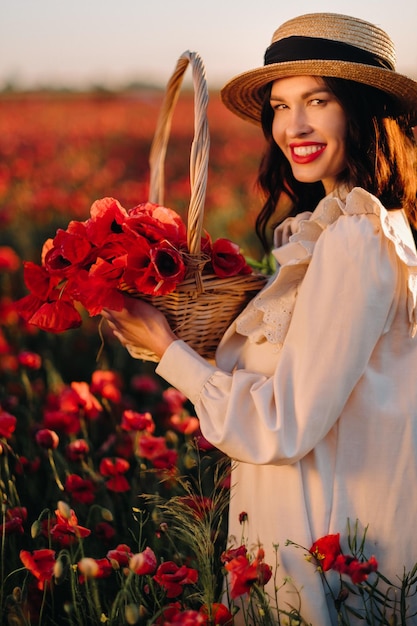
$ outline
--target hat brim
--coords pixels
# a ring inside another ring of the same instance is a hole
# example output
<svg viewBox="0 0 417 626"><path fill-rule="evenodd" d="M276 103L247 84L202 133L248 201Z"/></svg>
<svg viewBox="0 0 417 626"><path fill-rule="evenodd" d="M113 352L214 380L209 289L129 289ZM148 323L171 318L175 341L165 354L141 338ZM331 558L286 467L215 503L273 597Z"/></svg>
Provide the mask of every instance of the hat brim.
<svg viewBox="0 0 417 626"><path fill-rule="evenodd" d="M403 75L387 69L346 61L324 60L319 59L282 62L268 65L242 73L229 81L221 90L221 96L224 103L229 109L240 117L259 125L261 121L261 114L263 103L265 86L274 81L281 78L299 75L308 75L341 78L358 82L377 88L391 95L399 104L403 113L411 115L412 124L417 122L417 82Z"/></svg>

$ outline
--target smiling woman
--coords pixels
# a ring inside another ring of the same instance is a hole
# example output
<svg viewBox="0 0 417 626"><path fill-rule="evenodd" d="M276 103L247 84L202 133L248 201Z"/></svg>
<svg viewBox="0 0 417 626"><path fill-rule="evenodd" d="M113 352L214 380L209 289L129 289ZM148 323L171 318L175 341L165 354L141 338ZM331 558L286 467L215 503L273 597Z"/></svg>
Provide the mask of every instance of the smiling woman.
<svg viewBox="0 0 417 626"><path fill-rule="evenodd" d="M344 109L322 79L310 76L299 76L279 79L272 84L270 103L274 113L272 128L273 139L291 164L293 174L298 181L307 183L321 180L327 195L335 189L338 177L346 165L345 141L347 121ZM286 94L284 98L280 97L280 93Z"/></svg>
<svg viewBox="0 0 417 626"><path fill-rule="evenodd" d="M262 565L279 561L279 580L262 579L272 599L281 593L285 609L277 610L276 624L289 615L299 623L325 626L368 623L415 625L417 601L401 586L401 601L391 600L388 582L407 577L417 560L413 551L417 498L409 498L417 483L415 452L417 445L417 389L414 380L417 369L417 254L411 230L417 223L417 154L411 126L417 119L417 83L395 71L394 48L389 36L377 26L356 18L332 13L302 15L278 27L265 54L265 65L236 76L221 90L224 103L237 115L261 126L266 142L257 180L266 197L257 221L257 232L268 253L273 240L280 245L271 251L277 262L277 272L230 326L217 348L215 364L206 361L172 331L163 315L145 303L125 298L123 311L105 313L111 329L132 354L141 349L157 350L161 358L156 372L193 402L205 438L236 461L231 481L236 485L230 504L229 530L231 547L239 546L240 537ZM284 551L288 538L311 550L321 567L332 570L329 578L311 577L310 565ZM348 557L348 519L357 520L356 528L366 527L371 556L360 562L360 546L354 545L354 559ZM384 600L371 606L356 588L342 582L346 574L356 583L369 578L371 590L383 579L388 586ZM329 541L316 538L333 538L331 565L319 550ZM293 585L302 591L302 600L285 592ZM246 621L239 613L235 617L236 626ZM286 215L292 219L273 228ZM378 566L387 578L378 575Z"/></svg>

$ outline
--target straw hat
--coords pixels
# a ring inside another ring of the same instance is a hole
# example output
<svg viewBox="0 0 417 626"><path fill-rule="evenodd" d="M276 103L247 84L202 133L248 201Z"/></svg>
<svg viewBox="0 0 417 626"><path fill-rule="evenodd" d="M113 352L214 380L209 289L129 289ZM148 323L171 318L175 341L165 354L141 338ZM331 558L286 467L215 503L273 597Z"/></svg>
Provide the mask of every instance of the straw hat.
<svg viewBox="0 0 417 626"><path fill-rule="evenodd" d="M413 119L417 120L417 82L395 71L395 52L394 45L389 36L380 28L368 22L349 16L331 13L314 13L300 16L286 22L275 31L271 44L266 51L264 66L238 75L227 83L221 91L223 101L230 110L245 119L260 124L264 90L267 84L279 78L297 75L311 75L344 78L373 86L393 96L404 113L411 113Z"/></svg>

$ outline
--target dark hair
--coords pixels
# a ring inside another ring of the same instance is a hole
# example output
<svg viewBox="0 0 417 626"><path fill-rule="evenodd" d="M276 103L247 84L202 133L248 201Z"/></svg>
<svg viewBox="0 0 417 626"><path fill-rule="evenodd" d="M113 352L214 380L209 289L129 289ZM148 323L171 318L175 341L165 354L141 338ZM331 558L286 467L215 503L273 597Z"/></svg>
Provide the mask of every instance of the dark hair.
<svg viewBox="0 0 417 626"><path fill-rule="evenodd" d="M347 117L346 153L348 166L339 175L339 183L346 183L350 187L359 186L376 196L388 210L403 207L412 226L417 226L417 152L411 126L408 119L400 114L392 97L370 86L343 79L322 77L324 81L341 104ZM273 227L286 217L307 210L313 210L325 194L323 183L301 183L295 180L288 161L272 137L273 111L269 102L271 84L266 87L262 116L262 126L267 144L258 172L258 185L267 198L256 220L256 232L265 250L270 250L270 238L268 230L272 215L276 217Z"/></svg>

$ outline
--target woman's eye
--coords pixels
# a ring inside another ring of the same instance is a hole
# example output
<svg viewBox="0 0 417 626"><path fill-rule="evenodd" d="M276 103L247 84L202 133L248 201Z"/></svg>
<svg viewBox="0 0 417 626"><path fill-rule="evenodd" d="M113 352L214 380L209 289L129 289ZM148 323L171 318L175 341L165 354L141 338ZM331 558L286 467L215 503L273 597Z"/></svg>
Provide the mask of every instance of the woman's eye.
<svg viewBox="0 0 417 626"><path fill-rule="evenodd" d="M271 106L274 111L281 110L286 108L286 105L282 103L271 103Z"/></svg>
<svg viewBox="0 0 417 626"><path fill-rule="evenodd" d="M312 106L317 106L321 105L326 104L327 101L325 99L321 98L315 98L309 101Z"/></svg>

